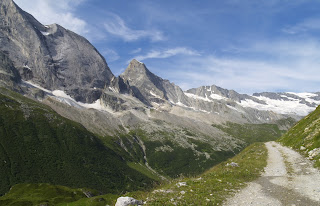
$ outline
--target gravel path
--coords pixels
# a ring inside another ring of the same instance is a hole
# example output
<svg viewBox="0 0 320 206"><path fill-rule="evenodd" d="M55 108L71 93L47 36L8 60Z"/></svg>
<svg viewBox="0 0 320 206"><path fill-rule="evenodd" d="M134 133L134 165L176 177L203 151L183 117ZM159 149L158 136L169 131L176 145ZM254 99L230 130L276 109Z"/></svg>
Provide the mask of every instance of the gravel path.
<svg viewBox="0 0 320 206"><path fill-rule="evenodd" d="M293 150L282 146L274 142L267 142L266 146L268 150L268 163L265 171L259 179L253 182L249 183L247 187L242 190L233 197L227 200L225 204L227 206L246 206L250 205L259 206L278 206L282 205L287 206L320 206L320 174L318 170L313 167L311 162Z"/></svg>

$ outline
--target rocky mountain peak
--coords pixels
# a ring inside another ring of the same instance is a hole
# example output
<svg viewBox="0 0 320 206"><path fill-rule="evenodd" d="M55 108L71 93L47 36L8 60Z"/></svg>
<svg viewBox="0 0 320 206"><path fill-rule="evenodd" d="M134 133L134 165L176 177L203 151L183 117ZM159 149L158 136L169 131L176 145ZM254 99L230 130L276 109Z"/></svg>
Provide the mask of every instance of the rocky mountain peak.
<svg viewBox="0 0 320 206"><path fill-rule="evenodd" d="M129 64L127 68L123 74L121 74L121 76L128 77L132 77L143 76L150 75L151 73L147 68L145 64L136 60L137 59L133 59Z"/></svg>
<svg viewBox="0 0 320 206"><path fill-rule="evenodd" d="M145 64L144 63L139 61L135 59L132 59L130 63L129 64L129 68L134 68L138 66L143 65L145 68Z"/></svg>
<svg viewBox="0 0 320 206"><path fill-rule="evenodd" d="M145 64L133 59L123 74L120 75L123 79L129 82L130 86L134 89L139 90L141 94L144 98L143 99L148 101L150 104L155 103L156 105L165 103L169 101L174 103L181 102L185 103L186 98L183 92L180 88L169 81L165 80L158 76L154 74L147 68Z"/></svg>

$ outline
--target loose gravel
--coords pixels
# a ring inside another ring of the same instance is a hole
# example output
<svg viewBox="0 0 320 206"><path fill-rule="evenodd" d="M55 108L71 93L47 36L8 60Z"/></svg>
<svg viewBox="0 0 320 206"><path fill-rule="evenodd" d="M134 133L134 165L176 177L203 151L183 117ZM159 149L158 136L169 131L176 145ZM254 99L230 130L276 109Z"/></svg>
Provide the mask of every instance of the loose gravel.
<svg viewBox="0 0 320 206"><path fill-rule="evenodd" d="M312 162L308 160L292 149L282 146L275 142L267 142L266 146L268 150L268 163L265 171L259 179L248 184L248 186L227 200L224 205L229 206L247 206L251 205L258 206L282 206L280 205L289 206L320 206L320 172L312 166Z"/></svg>

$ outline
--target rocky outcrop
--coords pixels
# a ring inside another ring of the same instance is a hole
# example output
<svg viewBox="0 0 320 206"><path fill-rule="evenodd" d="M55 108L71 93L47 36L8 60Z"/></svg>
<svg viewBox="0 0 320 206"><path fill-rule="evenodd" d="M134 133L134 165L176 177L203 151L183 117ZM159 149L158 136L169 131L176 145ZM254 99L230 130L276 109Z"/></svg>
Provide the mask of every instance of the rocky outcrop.
<svg viewBox="0 0 320 206"><path fill-rule="evenodd" d="M138 205L143 205L143 202L139 200L137 200L131 197L119 197L117 200L117 201L115 205L116 206L127 206L136 205L140 206Z"/></svg>
<svg viewBox="0 0 320 206"><path fill-rule="evenodd" d="M0 50L6 52L19 72L23 80L29 80L47 89L52 90L58 89L63 90L78 101L87 102L92 102L99 98L105 85L114 77L107 65L106 61L92 45L84 38L56 24L45 26L40 23L29 14L20 9L12 0L2 0L0 3Z"/></svg>

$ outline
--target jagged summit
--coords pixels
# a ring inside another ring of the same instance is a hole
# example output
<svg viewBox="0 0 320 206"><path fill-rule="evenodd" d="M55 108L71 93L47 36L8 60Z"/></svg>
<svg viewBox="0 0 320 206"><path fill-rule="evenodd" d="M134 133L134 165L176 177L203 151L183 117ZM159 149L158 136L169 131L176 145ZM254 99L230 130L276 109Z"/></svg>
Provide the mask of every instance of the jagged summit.
<svg viewBox="0 0 320 206"><path fill-rule="evenodd" d="M140 65L138 64L142 65L146 65L144 63L139 61L136 59L132 59L130 63L129 62L129 66L130 64L135 65Z"/></svg>
<svg viewBox="0 0 320 206"><path fill-rule="evenodd" d="M131 61L126 69L120 76L127 77L135 77L143 75L152 75L150 76L154 75L149 71L144 63L138 61L138 60L135 59L131 60Z"/></svg>
<svg viewBox="0 0 320 206"><path fill-rule="evenodd" d="M22 79L26 81L30 81L50 90L63 90L78 101L87 102L92 102L99 98L105 85L114 77L107 64L103 56L83 37L56 24L44 26L31 15L22 10L11 0L5 0L0 2L0 21L1 25L0 34L1 39L0 44L0 50L6 53L20 73Z"/></svg>
<svg viewBox="0 0 320 206"><path fill-rule="evenodd" d="M183 92L179 87L167 80L165 80L158 76L154 74L147 68L145 64L140 62L135 59L133 59L129 64L125 72L120 75L123 79L129 82L130 86L134 88L134 89L138 89L145 99L150 103L162 104L167 102L171 102L176 103L182 101L186 98Z"/></svg>

